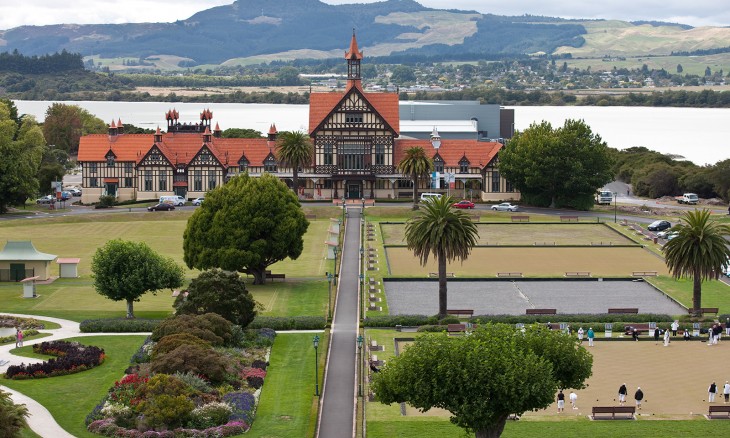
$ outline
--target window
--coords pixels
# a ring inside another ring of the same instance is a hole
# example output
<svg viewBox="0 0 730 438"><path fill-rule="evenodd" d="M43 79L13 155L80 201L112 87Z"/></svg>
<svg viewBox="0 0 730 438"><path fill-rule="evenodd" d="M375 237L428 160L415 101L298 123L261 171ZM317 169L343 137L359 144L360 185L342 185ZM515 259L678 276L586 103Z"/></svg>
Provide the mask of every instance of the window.
<svg viewBox="0 0 730 438"><path fill-rule="evenodd" d="M114 167L115 161L115 156L111 153L106 156L107 163L107 167Z"/></svg>
<svg viewBox="0 0 730 438"><path fill-rule="evenodd" d="M338 160L341 169L346 170L364 170L364 163L365 143L345 143L340 145L339 149Z"/></svg>
<svg viewBox="0 0 730 438"><path fill-rule="evenodd" d="M376 144L375 147L375 164L378 165L384 165L385 163L385 145L381 144Z"/></svg>
<svg viewBox="0 0 730 438"><path fill-rule="evenodd" d="M199 160L203 162L207 162L211 161L211 157L210 153L206 150L206 151L201 152L199 156Z"/></svg>
<svg viewBox="0 0 730 438"><path fill-rule="evenodd" d="M150 170L146 170L144 176L144 191L152 191L153 189L153 178L152 171Z"/></svg>
<svg viewBox="0 0 730 438"><path fill-rule="evenodd" d="M131 162L127 162L125 163L124 164L124 169L125 173L129 174L132 173L133 169L133 163Z"/></svg>
<svg viewBox="0 0 730 438"><path fill-rule="evenodd" d="M441 173L445 172L444 171L444 164L443 160L439 157L435 157L434 160L434 171Z"/></svg>
<svg viewBox="0 0 730 438"><path fill-rule="evenodd" d="M346 123L362 123L363 121L363 114L361 113L346 113L345 118Z"/></svg>
<svg viewBox="0 0 730 438"><path fill-rule="evenodd" d="M324 181L324 189L332 189L333 187L333 181L328 179Z"/></svg>
<svg viewBox="0 0 730 438"><path fill-rule="evenodd" d="M209 171L208 176L208 190L213 190L216 186L216 173L213 171Z"/></svg>
<svg viewBox="0 0 730 438"><path fill-rule="evenodd" d="M200 170L195 170L194 173L194 179L193 181L194 191L202 191L202 171Z"/></svg>
<svg viewBox="0 0 730 438"><path fill-rule="evenodd" d="M97 172L97 163L95 162L90 162L89 165L89 173L92 174L96 174Z"/></svg>
<svg viewBox="0 0 730 438"><path fill-rule="evenodd" d="M162 172L159 176L159 191L167 191L167 176L166 172Z"/></svg>
<svg viewBox="0 0 730 438"><path fill-rule="evenodd" d="M498 171L493 171L492 174L492 187L491 192L500 192L500 176Z"/></svg>
<svg viewBox="0 0 730 438"><path fill-rule="evenodd" d="M323 164L326 165L332 165L333 163L333 144L331 143L325 143L324 146L324 151Z"/></svg>
<svg viewBox="0 0 730 438"><path fill-rule="evenodd" d="M89 180L89 186L92 187L98 187L98 178L94 177L91 177Z"/></svg>
<svg viewBox="0 0 730 438"><path fill-rule="evenodd" d="M161 156L159 152L157 151L155 151L151 153L149 157L151 161L159 161L161 160Z"/></svg>
<svg viewBox="0 0 730 438"><path fill-rule="evenodd" d="M375 188L378 189L385 189L389 188L388 185L388 180L378 179L375 181Z"/></svg>
<svg viewBox="0 0 730 438"><path fill-rule="evenodd" d="M510 181L506 181L506 191L509 192L513 192L515 191L513 186L511 182Z"/></svg>
<svg viewBox="0 0 730 438"><path fill-rule="evenodd" d="M133 178L131 177L125 177L124 180L124 186L127 187L133 187Z"/></svg>
<svg viewBox="0 0 730 438"><path fill-rule="evenodd" d="M245 158L241 158L238 163L239 167L239 172L243 173L246 172L249 165L249 161Z"/></svg>
<svg viewBox="0 0 730 438"><path fill-rule="evenodd" d="M264 167L264 171L267 172L272 173L276 173L277 171L277 165L276 161L274 157L270 157L265 160Z"/></svg>
<svg viewBox="0 0 730 438"><path fill-rule="evenodd" d="M408 180L400 179L398 180L397 181L397 188L413 188L413 182L412 180Z"/></svg>
<svg viewBox="0 0 730 438"><path fill-rule="evenodd" d="M462 159L459 163L460 169L460 173L469 173L469 161L465 159Z"/></svg>

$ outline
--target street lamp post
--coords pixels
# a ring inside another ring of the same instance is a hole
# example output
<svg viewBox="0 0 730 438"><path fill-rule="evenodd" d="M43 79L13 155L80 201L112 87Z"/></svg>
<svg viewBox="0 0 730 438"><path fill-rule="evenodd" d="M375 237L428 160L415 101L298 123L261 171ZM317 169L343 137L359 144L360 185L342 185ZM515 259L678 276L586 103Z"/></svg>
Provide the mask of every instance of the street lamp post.
<svg viewBox="0 0 730 438"><path fill-rule="evenodd" d="M365 217L364 216L365 206L365 199L364 196L361 200L362 204L361 211L361 216Z"/></svg>
<svg viewBox="0 0 730 438"><path fill-rule="evenodd" d="M336 246L333 248L334 258L334 284L336 287L337 283L337 255L339 251L338 246Z"/></svg>
<svg viewBox="0 0 730 438"><path fill-rule="evenodd" d="M318 376L318 350L319 340L320 340L318 335L315 335L313 339L313 344L315 351L315 395L319 397Z"/></svg>
<svg viewBox="0 0 730 438"><path fill-rule="evenodd" d="M326 271L326 275L328 283L328 320L332 320L331 307L331 297L332 285L332 281L334 277L331 273L327 272Z"/></svg>
<svg viewBox="0 0 730 438"><path fill-rule="evenodd" d="M359 374L358 383L358 393L359 397L363 397L362 388L362 382L363 378L362 369L363 358L362 354L363 336L359 335L356 340L359 354L358 369L358 376Z"/></svg>
<svg viewBox="0 0 730 438"><path fill-rule="evenodd" d="M617 220L617 192L613 192L614 198L614 221L616 224Z"/></svg>
<svg viewBox="0 0 730 438"><path fill-rule="evenodd" d="M364 315L364 285L365 287L364 280L364 274L360 273L359 277L361 285L361 298L360 315L360 319L363 320L364 318L363 313Z"/></svg>
<svg viewBox="0 0 730 438"><path fill-rule="evenodd" d="M342 202L342 213L343 219L342 217L343 224L344 224L346 213L346 199L343 195Z"/></svg>

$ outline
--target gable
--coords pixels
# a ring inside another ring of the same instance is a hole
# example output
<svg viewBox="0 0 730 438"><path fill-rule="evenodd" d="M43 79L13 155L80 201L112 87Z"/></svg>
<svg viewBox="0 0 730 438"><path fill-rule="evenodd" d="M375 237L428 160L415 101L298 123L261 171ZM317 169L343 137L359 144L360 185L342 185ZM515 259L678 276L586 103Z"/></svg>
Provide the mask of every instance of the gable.
<svg viewBox="0 0 730 438"><path fill-rule="evenodd" d="M172 164L157 146L153 146L142 159L139 163L140 166L172 166Z"/></svg>
<svg viewBox="0 0 730 438"><path fill-rule="evenodd" d="M209 166L220 166L223 164L217 159L216 155L206 146L203 146L193 158L188 165Z"/></svg>
<svg viewBox="0 0 730 438"><path fill-rule="evenodd" d="M362 129L387 130L397 137L399 129L398 95L394 93L364 93L359 87L351 86L344 94L334 93L313 93L310 97L310 135L314 135L316 131L323 129ZM347 114L354 115L363 114L362 122L355 120L348 120Z"/></svg>

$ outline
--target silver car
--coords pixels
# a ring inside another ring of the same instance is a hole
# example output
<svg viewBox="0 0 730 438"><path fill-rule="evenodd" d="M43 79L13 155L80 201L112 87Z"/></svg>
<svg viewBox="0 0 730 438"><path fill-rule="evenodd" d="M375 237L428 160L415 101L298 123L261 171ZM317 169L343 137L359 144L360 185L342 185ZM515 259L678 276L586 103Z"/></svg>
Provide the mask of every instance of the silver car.
<svg viewBox="0 0 730 438"><path fill-rule="evenodd" d="M505 202L498 204L491 207L492 210L497 211L507 211L514 212L518 211L518 206L512 204L508 202Z"/></svg>

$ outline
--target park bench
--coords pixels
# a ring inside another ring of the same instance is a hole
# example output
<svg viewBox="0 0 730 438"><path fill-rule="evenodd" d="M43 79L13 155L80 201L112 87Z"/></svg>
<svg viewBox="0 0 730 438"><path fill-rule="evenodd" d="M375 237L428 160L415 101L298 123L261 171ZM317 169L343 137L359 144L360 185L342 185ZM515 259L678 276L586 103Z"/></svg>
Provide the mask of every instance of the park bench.
<svg viewBox="0 0 730 438"><path fill-rule="evenodd" d="M630 325L626 325L624 328L624 334L627 335L631 335L631 331L630 331L629 327L633 327L637 332L640 336L643 332L644 333L654 334L652 333L649 333L650 329L650 327L649 323L634 323ZM653 332L653 328L651 328L651 331Z"/></svg>
<svg viewBox="0 0 730 438"><path fill-rule="evenodd" d="M472 317L475 310L471 309L448 309L446 313L449 315L461 316Z"/></svg>
<svg viewBox="0 0 730 438"><path fill-rule="evenodd" d="M515 215L511 216L511 221L514 222L529 222L530 220L530 216L524 215Z"/></svg>
<svg viewBox="0 0 730 438"><path fill-rule="evenodd" d="M270 278L273 283L274 278L275 279L278 279L285 280L285 274L283 273L275 273L277 274L272 273L268 273L266 278Z"/></svg>
<svg viewBox="0 0 730 438"><path fill-rule="evenodd" d="M523 273L521 272L498 272L497 275L498 278L511 278L509 277L515 278L519 278L523 277Z"/></svg>
<svg viewBox="0 0 730 438"><path fill-rule="evenodd" d="M561 223L562 222L569 222L573 221L578 222L579 220L579 216L571 216L563 215L565 216L560 216Z"/></svg>
<svg viewBox="0 0 730 438"><path fill-rule="evenodd" d="M616 414L621 415L617 418L634 419L635 409L637 409L633 406L599 406L597 407L592 407L592 414L591 418L594 420L601 419L617 419ZM610 413L610 417L608 416Z"/></svg>
<svg viewBox="0 0 730 438"><path fill-rule="evenodd" d="M376 340L372 340L370 345L369 347L370 351L383 351L384 349L384 347L378 345Z"/></svg>
<svg viewBox="0 0 730 438"><path fill-rule="evenodd" d="M436 278L440 275L438 273L430 272L429 275L430 278ZM446 277L450 278L454 278L455 277L454 273L450 272L446 272Z"/></svg>
<svg viewBox="0 0 730 438"><path fill-rule="evenodd" d="M533 308L531 309L526 309L526 315L552 315L556 314L557 310L555 309L549 309L543 308L541 309L537 308Z"/></svg>
<svg viewBox="0 0 730 438"><path fill-rule="evenodd" d="M447 327L447 332L450 333L456 333L465 332L466 330L466 324L448 324Z"/></svg>
<svg viewBox="0 0 730 438"><path fill-rule="evenodd" d="M730 419L730 406L725 405L721 406L713 406L709 406L708 418L711 419L721 418L726 419ZM723 415L716 415L718 414L725 414Z"/></svg>
<svg viewBox="0 0 730 438"><path fill-rule="evenodd" d="M587 271L567 271L569 272L565 272L565 277L577 277L575 278L590 277L591 273Z"/></svg>
<svg viewBox="0 0 730 438"><path fill-rule="evenodd" d="M654 277L658 275L657 271L633 271L631 276L637 277L641 277L650 276Z"/></svg>
<svg viewBox="0 0 730 438"><path fill-rule="evenodd" d="M715 307L702 307L704 308L700 308L700 313L703 314L707 313L714 314L718 314L719 312L719 308ZM687 310L689 314L693 314L695 310L691 308Z"/></svg>
<svg viewBox="0 0 730 438"><path fill-rule="evenodd" d="M638 314L638 308L609 308L608 310L608 314Z"/></svg>

